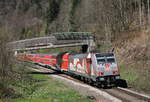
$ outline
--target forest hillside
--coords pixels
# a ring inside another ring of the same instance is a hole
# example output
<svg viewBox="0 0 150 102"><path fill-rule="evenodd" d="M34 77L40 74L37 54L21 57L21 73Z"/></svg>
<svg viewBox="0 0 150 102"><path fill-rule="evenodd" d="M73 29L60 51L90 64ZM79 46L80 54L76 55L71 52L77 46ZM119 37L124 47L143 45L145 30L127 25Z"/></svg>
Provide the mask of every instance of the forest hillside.
<svg viewBox="0 0 150 102"><path fill-rule="evenodd" d="M13 56L11 52L7 51L6 46L7 41L13 41L22 39L31 38L42 36L47 36L53 33L58 32L92 32L93 35L96 36L97 50L100 52L110 52L113 48L116 55L122 77L128 81L129 85L133 86L137 89L147 92L150 92L150 56L150 10L149 6L150 2L149 0L0 0L0 73L4 73L0 75L0 90L5 88L6 90L10 90L10 92L13 92L10 87L5 87L3 79L14 80L10 78L12 74L17 72L13 71L14 62L8 57ZM17 79L21 75L18 73L15 80L19 80ZM7 86L11 85L8 81ZM4 90L0 92L6 92Z"/></svg>

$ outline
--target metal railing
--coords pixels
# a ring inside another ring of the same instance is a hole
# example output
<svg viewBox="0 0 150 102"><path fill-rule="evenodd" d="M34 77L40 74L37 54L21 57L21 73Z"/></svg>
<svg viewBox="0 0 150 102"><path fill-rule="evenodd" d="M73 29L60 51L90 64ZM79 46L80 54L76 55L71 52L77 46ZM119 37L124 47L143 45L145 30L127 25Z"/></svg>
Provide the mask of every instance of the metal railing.
<svg viewBox="0 0 150 102"><path fill-rule="evenodd" d="M91 41L92 43L94 42L94 38L90 32L64 32L60 33L56 33L49 35L51 36L46 37L42 37L30 39L21 40L17 41L11 42L8 44L11 48L20 50L23 49L28 49L32 50L32 48L35 49L47 48L62 47L68 46L68 44L71 44L71 46L75 46L80 45L78 46L85 44L83 45L87 45L91 46ZM61 45L63 46L60 46ZM47 46L49 47L46 47Z"/></svg>
<svg viewBox="0 0 150 102"><path fill-rule="evenodd" d="M57 33L51 34L56 37L57 40L82 40L93 39L93 37L91 33L92 32L65 32L61 33Z"/></svg>

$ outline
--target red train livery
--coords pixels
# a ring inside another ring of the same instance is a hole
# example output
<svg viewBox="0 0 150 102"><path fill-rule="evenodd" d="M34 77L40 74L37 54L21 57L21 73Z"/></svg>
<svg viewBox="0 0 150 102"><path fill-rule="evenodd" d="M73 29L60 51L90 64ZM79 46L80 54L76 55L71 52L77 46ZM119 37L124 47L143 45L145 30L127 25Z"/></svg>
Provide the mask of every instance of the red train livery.
<svg viewBox="0 0 150 102"><path fill-rule="evenodd" d="M61 52L63 53L55 54L18 54L17 57L24 60L33 62L34 63L44 66L47 66L59 71L64 72L70 75L75 76L91 84L96 84L100 87L109 87L116 86L127 87L127 85L126 81L120 78L120 76L116 61L115 55L112 53L86 53L82 54L71 52Z"/></svg>

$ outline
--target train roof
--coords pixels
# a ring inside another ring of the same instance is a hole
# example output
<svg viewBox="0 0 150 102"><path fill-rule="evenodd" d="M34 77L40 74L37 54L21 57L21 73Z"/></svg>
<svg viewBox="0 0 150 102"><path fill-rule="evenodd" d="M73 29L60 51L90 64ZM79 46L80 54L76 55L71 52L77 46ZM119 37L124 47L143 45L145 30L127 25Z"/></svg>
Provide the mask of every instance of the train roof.
<svg viewBox="0 0 150 102"><path fill-rule="evenodd" d="M49 53L33 53L28 55L57 55L58 53L49 54L51 53L47 54Z"/></svg>

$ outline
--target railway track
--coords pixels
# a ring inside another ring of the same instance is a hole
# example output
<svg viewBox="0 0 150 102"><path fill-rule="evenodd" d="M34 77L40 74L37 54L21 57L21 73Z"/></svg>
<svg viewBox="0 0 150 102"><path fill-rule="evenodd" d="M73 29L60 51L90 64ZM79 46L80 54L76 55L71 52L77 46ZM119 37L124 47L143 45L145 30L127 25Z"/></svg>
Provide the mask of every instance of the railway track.
<svg viewBox="0 0 150 102"><path fill-rule="evenodd" d="M75 78L62 73L55 73L55 71L51 69L48 69L44 67L36 65L33 65L29 64L29 67L28 64L24 64L26 65L31 69L31 68L35 70L40 71L40 72L49 74L54 73L58 76L65 78L69 80L72 80L78 83L79 83L90 86L99 90L101 90L105 92L106 92L112 96L113 96L121 100L123 101L121 102L150 102L150 96L149 96L142 94L141 94L137 92L129 90L131 89L119 88L121 87L107 89L103 89L99 88L96 86L92 86L82 81Z"/></svg>
<svg viewBox="0 0 150 102"><path fill-rule="evenodd" d="M110 94L111 95L120 99L124 102L150 102L150 96L145 95L137 93L137 92L132 91L128 89L118 87L114 88L106 89L101 89L96 86L91 86L100 90L102 90ZM60 74L59 76L65 77L65 78L76 81L77 82L79 82L83 84L88 84L86 83L85 83L79 80L63 74L62 75Z"/></svg>

